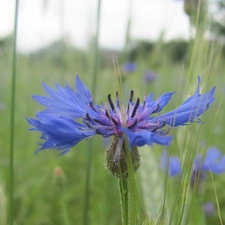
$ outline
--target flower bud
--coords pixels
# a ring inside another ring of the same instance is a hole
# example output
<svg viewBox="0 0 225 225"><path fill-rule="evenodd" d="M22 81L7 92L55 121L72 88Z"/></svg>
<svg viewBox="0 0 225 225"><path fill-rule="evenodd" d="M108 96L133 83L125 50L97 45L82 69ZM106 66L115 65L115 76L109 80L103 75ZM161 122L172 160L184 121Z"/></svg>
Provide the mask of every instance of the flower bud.
<svg viewBox="0 0 225 225"><path fill-rule="evenodd" d="M114 140L109 148L106 153L106 160L107 164L106 166L109 171L115 176L119 178L121 175L121 173L124 178L128 177L128 172L127 157L127 151L130 151L133 169L135 173L136 169L137 170L140 165L140 157L137 146L133 146L131 150L126 146L124 137L122 136L114 136Z"/></svg>
<svg viewBox="0 0 225 225"><path fill-rule="evenodd" d="M66 183L66 177L61 167L57 166L54 168L53 180L55 185L59 187L64 187L64 186Z"/></svg>

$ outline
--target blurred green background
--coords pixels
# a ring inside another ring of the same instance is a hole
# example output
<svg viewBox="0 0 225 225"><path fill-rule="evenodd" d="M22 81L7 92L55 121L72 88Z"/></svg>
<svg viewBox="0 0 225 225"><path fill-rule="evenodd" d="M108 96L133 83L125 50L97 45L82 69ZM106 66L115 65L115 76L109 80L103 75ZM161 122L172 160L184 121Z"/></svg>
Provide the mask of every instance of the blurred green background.
<svg viewBox="0 0 225 225"><path fill-rule="evenodd" d="M56 41L43 48L28 54L17 52L15 121L14 152L14 221L16 225L84 224L84 218L87 159L89 140L82 141L66 155L60 156L58 152L51 150L33 154L38 148L39 132L30 132L26 118L33 117L44 108L32 99L33 94L45 95L42 85L43 81L53 88L55 84L75 86L75 74L79 75L89 89L93 86L93 75L94 61L98 67L95 83L96 87L94 98L95 103L106 102L109 92L115 97L116 87L115 69L112 56L116 57L120 65L126 102L129 97L130 90L134 90L135 96L142 97L152 91L155 98L168 91L178 91L164 111L173 109L194 92L197 86L197 75L202 76L202 93L208 91L215 85L217 86L215 100L210 109L202 116L203 125L194 125L187 128L172 129L171 133L174 137L170 150L172 155L181 155L182 151L193 156L200 151L204 153L209 146L217 146L225 155L224 142L224 116L225 104L223 100L225 92L225 69L224 20L208 20L200 17L192 19L198 24L192 24L192 29L196 30L196 36L188 40L180 39L165 41L163 32L157 41L132 40L128 29L132 24L128 16L126 29L127 39L124 49L118 50L96 48L96 36L90 37L89 44L85 50L76 48L63 38ZM105 152L110 144L110 140L103 140L100 136L92 137L90 182L88 210L89 224L120 225L121 221L120 200L118 190L118 181L105 168ZM10 134L11 86L13 35L0 39L0 125L0 225L6 225L7 221L9 181L9 152ZM164 148L158 145L152 148L146 147L139 149L142 159L142 165L136 176L142 190L142 197L145 203L145 210L149 217L155 220L168 185L168 216L172 210L173 200L176 193L176 181L168 178L165 186L165 177L160 165L160 157ZM209 174L203 185L203 189L200 196L201 204L211 202L214 206L213 212L204 216L205 224L220 224L215 196L215 190ZM225 174L214 176L215 185L223 221L225 221L225 195L224 191ZM134 62L137 67L133 72L125 71L122 66L127 62ZM184 222L172 222L172 224L203 224L191 219ZM220 1L220 12L222 16L225 11L224 2ZM205 32L210 32L212 38L205 38ZM151 79L147 80L146 72L151 72ZM96 53L99 61L95 62ZM209 24L213 25L211 30Z"/></svg>

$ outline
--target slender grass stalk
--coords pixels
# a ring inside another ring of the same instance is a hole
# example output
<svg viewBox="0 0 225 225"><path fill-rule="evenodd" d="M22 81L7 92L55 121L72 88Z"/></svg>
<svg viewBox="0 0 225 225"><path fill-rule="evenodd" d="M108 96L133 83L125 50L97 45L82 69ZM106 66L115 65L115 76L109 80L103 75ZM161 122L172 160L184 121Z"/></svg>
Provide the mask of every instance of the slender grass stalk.
<svg viewBox="0 0 225 225"><path fill-rule="evenodd" d="M218 211L218 215L219 219L221 225L223 225L223 223L221 215L220 208L219 204L218 197L216 189L214 180L212 172L210 170L210 173L212 181L214 191L216 202L217 207Z"/></svg>
<svg viewBox="0 0 225 225"><path fill-rule="evenodd" d="M121 205L122 217L122 221L123 225L128 225L129 223L128 224L129 214L129 188L128 179L125 178L121 176L119 180L119 188Z"/></svg>
<svg viewBox="0 0 225 225"><path fill-rule="evenodd" d="M65 76L66 68L65 49L65 44L64 35L65 31L64 12L64 0L60 0L59 5L60 3L60 10L59 17L61 38L60 43L61 47L60 45L61 50L60 55L60 61L62 69L62 76L64 80Z"/></svg>
<svg viewBox="0 0 225 225"><path fill-rule="evenodd" d="M19 0L16 0L15 8L14 29L13 47L12 68L12 72L11 93L11 100L10 121L10 145L9 151L10 149L9 164L9 204L9 210L8 215L9 225L13 225L14 217L14 207L13 202L14 204L14 198L13 194L14 190L14 144L15 124L15 116L16 88L16 56L17 32L18 18L18 14Z"/></svg>
<svg viewBox="0 0 225 225"><path fill-rule="evenodd" d="M124 60L126 61L130 61L130 59L131 61L129 52L130 50L130 34L132 19L132 10L133 0L130 0L128 3L128 15L127 24L125 36L125 41L124 56Z"/></svg>
<svg viewBox="0 0 225 225"><path fill-rule="evenodd" d="M100 24L101 0L98 0L97 12L96 25L96 30L94 46L95 47L94 51L94 55L93 59L94 59L92 75L92 91L93 95L95 95L96 89L97 76L99 61L99 43L98 45L99 40ZM85 188L84 205L83 224L86 225L90 224L89 223L88 217L89 205L89 200L90 194L89 196L90 184L91 171L92 155L92 140L90 140L89 143L87 153L87 160L86 169Z"/></svg>
<svg viewBox="0 0 225 225"><path fill-rule="evenodd" d="M64 186L62 190L61 203L60 201L61 205L62 219L63 224L66 225L71 225L70 219L68 213L67 204L66 195L65 197L66 192Z"/></svg>

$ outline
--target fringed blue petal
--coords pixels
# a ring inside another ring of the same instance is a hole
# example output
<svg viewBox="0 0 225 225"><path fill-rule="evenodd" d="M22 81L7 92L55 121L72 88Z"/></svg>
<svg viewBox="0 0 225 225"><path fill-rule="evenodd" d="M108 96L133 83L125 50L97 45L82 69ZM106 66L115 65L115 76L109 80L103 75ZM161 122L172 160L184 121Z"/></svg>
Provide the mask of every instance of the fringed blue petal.
<svg viewBox="0 0 225 225"><path fill-rule="evenodd" d="M172 138L171 136L160 136L150 131L137 131L135 132L129 129L124 128L123 131L127 136L130 146L138 146L140 147L146 145L152 146L154 143L166 146L170 145Z"/></svg>
<svg viewBox="0 0 225 225"><path fill-rule="evenodd" d="M42 111L42 113L44 113L49 116L53 115L58 116L65 116L71 118L79 118L85 115L87 106L88 105L90 101L91 95L90 91L89 91L80 79L78 75L76 77L76 87L77 91L76 92L71 88L68 85L64 88L58 85L56 85L56 90L54 90L43 83L43 86L45 90L49 95L49 97L43 96L34 95L33 98L38 102L46 107L46 110Z"/></svg>
<svg viewBox="0 0 225 225"><path fill-rule="evenodd" d="M39 114L37 119L27 119L28 123L29 123L33 126L35 130L40 132L42 133L41 138L46 141L45 142L40 144L42 147L38 150L35 152L39 152L40 150L49 149L56 149L62 151L63 153L68 152L70 148L71 148L77 144L82 140L86 138L90 137L96 134L95 130L88 129L85 125L80 124L68 118L62 117L55 117L47 116L43 114Z"/></svg>
<svg viewBox="0 0 225 225"><path fill-rule="evenodd" d="M217 148L213 147L212 147L210 148L209 148L206 154L206 156L202 166L202 169L205 171L210 171L210 172L218 174L223 173L225 172L225 156L222 156L222 154Z"/></svg>
<svg viewBox="0 0 225 225"><path fill-rule="evenodd" d="M180 161L178 157L169 157L169 160L167 159L168 155L167 157L167 152L165 151L163 151L163 154L161 158L161 161L163 169L166 171L167 169L168 168L169 175L171 177L175 176L182 173L180 163ZM168 163L168 167L167 166L167 161Z"/></svg>
<svg viewBox="0 0 225 225"><path fill-rule="evenodd" d="M215 87L209 92L203 95L199 95L199 85L196 92L196 93L191 97L185 101L182 105L177 108L176 109L162 115L151 120L153 121L162 120L164 119L169 126L173 126L173 127L182 125L186 125L187 124L185 123L197 121L195 122L201 122L199 118L198 117L204 113L209 107L213 101L214 99ZM200 78L199 81L200 83Z"/></svg>

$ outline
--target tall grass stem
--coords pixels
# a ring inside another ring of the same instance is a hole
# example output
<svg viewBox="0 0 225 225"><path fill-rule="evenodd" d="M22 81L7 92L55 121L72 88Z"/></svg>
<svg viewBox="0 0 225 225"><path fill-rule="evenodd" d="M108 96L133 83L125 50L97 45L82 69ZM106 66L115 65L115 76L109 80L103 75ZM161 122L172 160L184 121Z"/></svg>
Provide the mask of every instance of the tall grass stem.
<svg viewBox="0 0 225 225"><path fill-rule="evenodd" d="M14 198L13 194L14 190L14 148L15 120L15 113L16 93L16 58L17 38L17 32L18 18L18 14L19 0L16 0L15 7L14 29L13 46L12 67L12 71L11 92L11 100L10 121L10 131L9 158L9 199L8 204L9 210L8 215L9 225L13 225L14 217Z"/></svg>
<svg viewBox="0 0 225 225"><path fill-rule="evenodd" d="M129 207L129 192L128 187L129 189L128 180L129 179L127 179L122 176L119 179L119 185L120 199L121 203L120 201L121 206L122 216L122 221L123 225L127 225L129 224L128 221L129 217L129 213L128 209L129 211L128 205Z"/></svg>
<svg viewBox="0 0 225 225"><path fill-rule="evenodd" d="M97 77L99 62L99 46L98 41L99 43L100 24L101 1L102 0L98 0L97 12L96 23L96 30L94 46L93 66L92 77L92 94L95 95L96 89ZM84 225L88 225L89 223L89 218L88 214L89 208L89 200L90 194L89 196L90 184L91 173L92 153L92 140L90 140L89 143L87 151L87 155L86 174L85 189L84 206L83 223Z"/></svg>

